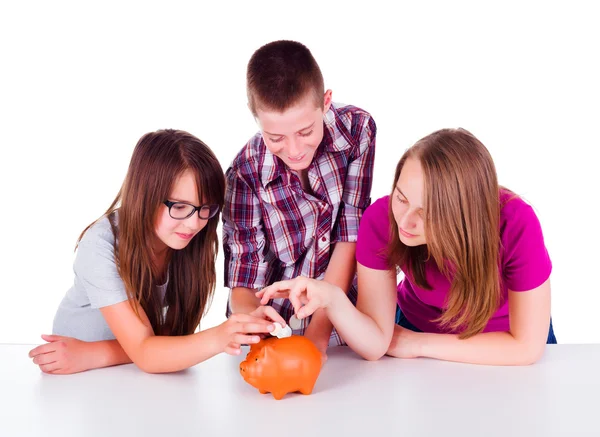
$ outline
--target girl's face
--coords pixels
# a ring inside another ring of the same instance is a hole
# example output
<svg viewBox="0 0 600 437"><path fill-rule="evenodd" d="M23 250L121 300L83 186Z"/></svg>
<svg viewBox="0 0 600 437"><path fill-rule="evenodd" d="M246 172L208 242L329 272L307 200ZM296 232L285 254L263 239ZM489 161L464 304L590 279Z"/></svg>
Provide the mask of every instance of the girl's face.
<svg viewBox="0 0 600 437"><path fill-rule="evenodd" d="M424 177L421 165L419 160L414 158L408 158L404 164L393 192L392 209L401 242L407 246L417 246L426 244L426 238L424 229L423 210L424 186Z"/></svg>
<svg viewBox="0 0 600 437"><path fill-rule="evenodd" d="M166 205L161 204L158 211L155 228L156 235L158 239L157 244L157 250L169 248L177 250L185 248L196 234L198 234L206 225L209 219L201 219L197 211L186 219L181 220L173 219L169 213L169 209ZM196 206L203 205L199 199L194 175L190 170L186 170L176 181L168 199L164 199L173 202L184 202Z"/></svg>

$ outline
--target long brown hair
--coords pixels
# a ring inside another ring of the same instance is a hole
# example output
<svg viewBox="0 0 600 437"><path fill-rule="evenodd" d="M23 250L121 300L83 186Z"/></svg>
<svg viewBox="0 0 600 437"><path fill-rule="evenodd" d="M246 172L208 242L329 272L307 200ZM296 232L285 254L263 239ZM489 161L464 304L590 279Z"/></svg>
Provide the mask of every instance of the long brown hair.
<svg viewBox="0 0 600 437"><path fill-rule="evenodd" d="M425 263L432 257L439 269L451 282L445 309L436 321L450 330L460 332L461 338L468 338L482 331L501 303L501 293L499 267L500 236L499 231L500 210L499 188L495 167L491 156L483 144L469 132L463 129L442 129L423 138L404 153L397 166L390 201L390 218L392 239L388 249L388 261L391 266L400 266L410 272L419 287L431 290L425 276ZM424 175L424 227L427 244L409 248L400 241L391 206L393 192L405 162L409 157L419 159Z"/></svg>
<svg viewBox="0 0 600 437"><path fill-rule="evenodd" d="M155 290L160 274L155 264L152 244L159 207L169 196L176 180L185 170L191 170L195 175L199 198L203 203L224 205L225 180L223 170L211 149L200 140L187 132L176 130L160 130L145 135L139 140L134 150L125 180L117 196L103 216L109 218L115 238L115 262L133 308L139 316L136 303L144 310L156 335L184 335L193 333L208 307L216 285L215 263L218 250L217 226L219 221L219 214L210 219L204 228L190 242L183 250L172 250L168 270L168 282L164 302ZM79 241L94 222L82 232ZM165 303L168 307L167 314L163 315Z"/></svg>

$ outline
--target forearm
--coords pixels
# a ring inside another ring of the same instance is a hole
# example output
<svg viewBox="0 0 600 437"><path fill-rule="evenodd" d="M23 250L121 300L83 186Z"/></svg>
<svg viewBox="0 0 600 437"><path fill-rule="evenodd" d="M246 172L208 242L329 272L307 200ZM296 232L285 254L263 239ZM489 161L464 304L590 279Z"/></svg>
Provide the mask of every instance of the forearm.
<svg viewBox="0 0 600 437"><path fill-rule="evenodd" d="M193 366L222 352L222 347L218 339L218 334L217 327L209 329L194 334L183 336L152 336L148 337L140 344L138 353L134 361L143 371L150 373L163 373L179 371Z"/></svg>
<svg viewBox="0 0 600 437"><path fill-rule="evenodd" d="M324 276L323 280L340 288L345 293L347 293L352 283L356 271L355 262L355 250L356 244L347 242L338 242L335 246L329 263ZM333 329L333 326L325 310L319 309L312 315L310 323L306 330L305 335L313 336L324 340L329 338Z"/></svg>
<svg viewBox="0 0 600 437"><path fill-rule="evenodd" d="M89 353L92 358L90 365L90 369L99 368L131 363L132 361L125 352L117 340L107 340L88 343Z"/></svg>
<svg viewBox="0 0 600 437"><path fill-rule="evenodd" d="M256 297L255 290L243 287L236 287L232 289L230 301L230 305L233 313L238 313L249 314L255 310L260 306L260 299Z"/></svg>
<svg viewBox="0 0 600 437"><path fill-rule="evenodd" d="M377 324L374 319L358 310L346 296L340 292L333 297L330 306L326 309L326 313L329 319L348 346L365 359L370 360L376 360L382 357L388 349L391 339L392 326L387 334L382 327Z"/></svg>
<svg viewBox="0 0 600 437"><path fill-rule="evenodd" d="M530 365L537 361L542 355L545 349L545 343L532 345L531 342L520 341L509 332L492 332L478 334L470 338L461 340L457 335L445 334L418 333L417 347L419 356L451 361L487 365ZM394 355L392 350L389 355Z"/></svg>

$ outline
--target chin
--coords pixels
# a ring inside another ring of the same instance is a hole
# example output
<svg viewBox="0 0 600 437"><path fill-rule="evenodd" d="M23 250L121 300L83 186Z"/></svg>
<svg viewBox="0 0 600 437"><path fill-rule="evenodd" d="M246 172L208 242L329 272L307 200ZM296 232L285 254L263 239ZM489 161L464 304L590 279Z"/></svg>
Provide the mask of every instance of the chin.
<svg viewBox="0 0 600 437"><path fill-rule="evenodd" d="M176 250L180 250L184 249L188 245L191 240L189 241L174 241L172 242L168 245L171 249Z"/></svg>
<svg viewBox="0 0 600 437"><path fill-rule="evenodd" d="M305 170L309 167L311 162L307 160L304 160L304 161L293 163L286 161L286 165L292 170L296 171L300 171Z"/></svg>
<svg viewBox="0 0 600 437"><path fill-rule="evenodd" d="M422 239L416 238L407 238L401 235L400 236L400 241L405 245L411 247L416 247L424 244L426 243L420 240Z"/></svg>

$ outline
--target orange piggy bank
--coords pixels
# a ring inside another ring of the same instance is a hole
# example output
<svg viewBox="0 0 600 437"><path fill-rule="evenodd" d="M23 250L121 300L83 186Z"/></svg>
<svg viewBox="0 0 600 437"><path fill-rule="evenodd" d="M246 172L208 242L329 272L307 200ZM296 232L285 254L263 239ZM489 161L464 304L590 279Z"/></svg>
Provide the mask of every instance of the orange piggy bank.
<svg viewBox="0 0 600 437"><path fill-rule="evenodd" d="M312 341L302 336L292 336L285 338L278 338L274 337L263 340L252 346L244 361L240 363L240 372L245 381L258 389L261 394L271 393L275 399L280 400L288 393L299 391L301 393L307 395L311 393L321 370L321 354Z"/></svg>

